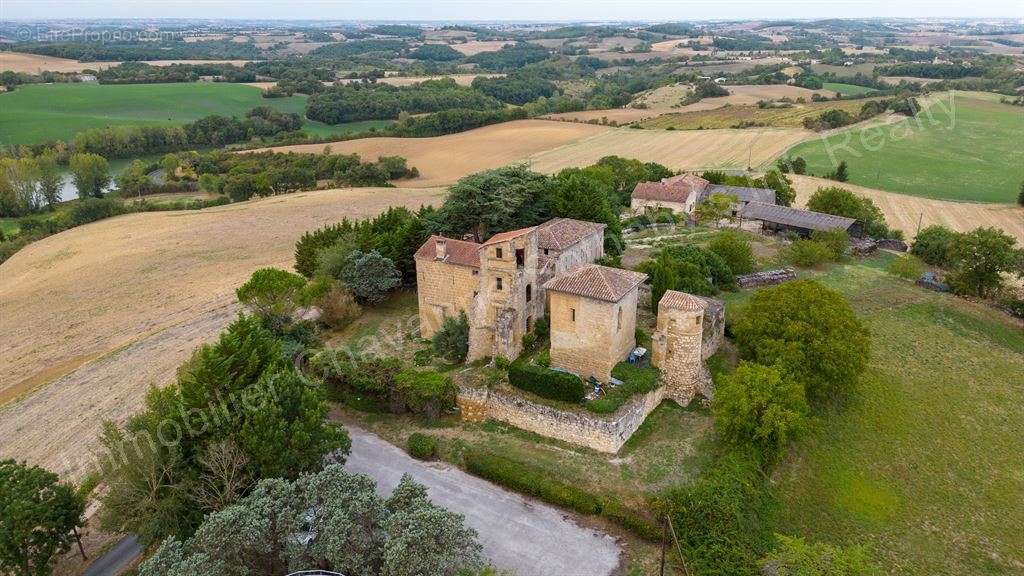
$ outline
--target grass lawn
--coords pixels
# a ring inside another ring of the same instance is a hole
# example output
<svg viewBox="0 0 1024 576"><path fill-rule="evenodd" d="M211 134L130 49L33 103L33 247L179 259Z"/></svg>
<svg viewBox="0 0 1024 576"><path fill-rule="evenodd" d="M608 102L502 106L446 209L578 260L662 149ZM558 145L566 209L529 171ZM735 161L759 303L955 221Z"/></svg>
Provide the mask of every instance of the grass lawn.
<svg viewBox="0 0 1024 576"><path fill-rule="evenodd" d="M116 85L103 85L88 83L32 85L22 86L12 92L0 94L0 144L30 144L56 139L69 139L80 131L111 126L183 124L210 115L242 116L256 106L268 106L286 112L294 112L304 116L306 96L298 95L286 98L262 99L260 89L240 83L191 83ZM319 137L386 126L391 121L373 121L334 126L306 120L303 129Z"/></svg>
<svg viewBox="0 0 1024 576"><path fill-rule="evenodd" d="M1024 329L998 311L950 296L929 292L886 275L879 259L838 266L818 278L843 293L872 331L872 358L857 399L841 410L823 416L816 432L796 445L774 478L781 505L777 531L840 544L869 543L885 572L916 575L1019 574L1024 567L1024 473L1024 416L1019 408L1024 401ZM733 322L750 292L728 295L727 316Z"/></svg>
<svg viewBox="0 0 1024 576"><path fill-rule="evenodd" d="M850 183L916 196L949 200L1010 203L1015 201L1024 173L1024 148L1021 144L1021 136L1024 132L1024 113L1020 108L999 103L994 95L956 92L952 107L948 93L939 94L930 106L915 118L909 118L890 125L851 129L801 143L787 151L786 157L802 156L807 162L809 172L818 175L834 171L834 163L844 160L848 163Z"/></svg>
<svg viewBox="0 0 1024 576"><path fill-rule="evenodd" d="M823 89L839 93L845 96L857 96L878 91L872 88L856 85L840 83L825 82L823 85Z"/></svg>
<svg viewBox="0 0 1024 576"><path fill-rule="evenodd" d="M20 227L17 221L17 218L0 218L0 231L3 235L8 236L12 234L16 234L20 229Z"/></svg>

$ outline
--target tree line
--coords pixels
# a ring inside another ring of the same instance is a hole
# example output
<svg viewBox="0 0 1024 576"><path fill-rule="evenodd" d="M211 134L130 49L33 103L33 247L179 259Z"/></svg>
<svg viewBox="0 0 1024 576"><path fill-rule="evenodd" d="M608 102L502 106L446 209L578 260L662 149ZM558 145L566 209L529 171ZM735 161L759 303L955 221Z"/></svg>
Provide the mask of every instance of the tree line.
<svg viewBox="0 0 1024 576"><path fill-rule="evenodd" d="M398 87L380 83L363 83L338 85L311 96L307 104L306 114L308 118L330 124L337 124L364 120L397 119L401 113L417 114L456 109L485 110L500 108L499 101L474 89L457 85L453 79L447 79L429 80L407 87Z"/></svg>

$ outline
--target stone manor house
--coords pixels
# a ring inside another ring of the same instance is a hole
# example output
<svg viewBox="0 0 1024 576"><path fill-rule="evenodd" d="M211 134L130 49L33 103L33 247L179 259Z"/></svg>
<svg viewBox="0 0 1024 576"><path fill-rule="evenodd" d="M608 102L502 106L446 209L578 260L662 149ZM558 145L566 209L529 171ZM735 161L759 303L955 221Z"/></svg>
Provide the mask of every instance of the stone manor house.
<svg viewBox="0 0 1024 576"><path fill-rule="evenodd" d="M514 359L521 353L523 336L533 330L538 319L550 317L551 367L608 383L613 367L634 349L639 293L646 274L594 264L603 254L605 225L558 217L541 225L497 234L482 243L432 235L415 253L421 336L431 338L447 318L466 313L470 329L468 361L497 357ZM659 308L659 334L665 337L654 345L655 362L669 364L681 358L700 360L701 341L677 336L693 329L700 333L700 317L705 306L696 297L680 294L669 299ZM692 380L694 367L686 369L687 379Z"/></svg>

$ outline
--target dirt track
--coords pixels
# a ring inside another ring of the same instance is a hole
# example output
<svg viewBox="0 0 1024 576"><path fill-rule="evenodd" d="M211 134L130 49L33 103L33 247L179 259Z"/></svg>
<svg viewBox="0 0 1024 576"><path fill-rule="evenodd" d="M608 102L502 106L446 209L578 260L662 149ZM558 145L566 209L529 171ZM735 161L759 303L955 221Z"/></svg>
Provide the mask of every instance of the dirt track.
<svg viewBox="0 0 1024 576"><path fill-rule="evenodd" d="M839 185L873 201L883 213L889 225L904 231L909 241L915 235L920 217L922 228L934 224L941 224L962 232L979 227L995 226L1016 238L1024 246L1024 208L1007 205L984 203L955 202L923 198L868 188L847 183L840 183L816 177L791 175L797 193L796 206L805 206L807 200L818 188Z"/></svg>
<svg viewBox="0 0 1024 576"><path fill-rule="evenodd" d="M211 339L235 316L234 291L258 266L291 267L295 240L304 232L327 223L375 214L393 205L437 204L444 192L437 189L378 188L306 192L198 211L133 214L82 226L31 244L0 267L0 439L0 458L14 457L74 475L82 473L81 462L90 459L83 448L93 441L103 419L120 419L138 407L147 387L170 381L176 368L199 343Z"/></svg>

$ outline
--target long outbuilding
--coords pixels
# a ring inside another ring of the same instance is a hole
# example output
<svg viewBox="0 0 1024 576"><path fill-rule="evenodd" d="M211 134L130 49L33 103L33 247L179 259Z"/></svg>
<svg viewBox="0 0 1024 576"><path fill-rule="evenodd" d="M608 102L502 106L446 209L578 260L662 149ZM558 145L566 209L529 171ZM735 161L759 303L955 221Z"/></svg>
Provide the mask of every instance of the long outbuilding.
<svg viewBox="0 0 1024 576"><path fill-rule="evenodd" d="M821 231L844 230L852 237L858 238L864 235L863 224L856 219L778 205L759 202L749 202L740 212L739 216L745 220L760 220L764 229L776 232L792 231L803 237L807 237L814 231Z"/></svg>

